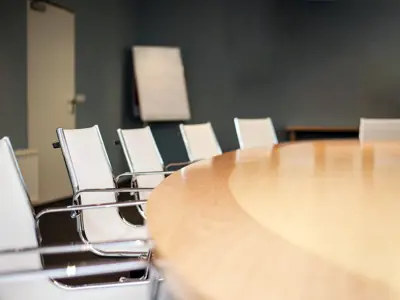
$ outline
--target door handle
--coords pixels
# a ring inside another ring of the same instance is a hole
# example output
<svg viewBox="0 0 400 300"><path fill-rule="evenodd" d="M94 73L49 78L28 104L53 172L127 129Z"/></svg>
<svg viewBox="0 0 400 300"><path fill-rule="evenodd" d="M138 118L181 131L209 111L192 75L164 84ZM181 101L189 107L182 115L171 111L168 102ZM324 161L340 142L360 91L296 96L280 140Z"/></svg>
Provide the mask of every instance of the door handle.
<svg viewBox="0 0 400 300"><path fill-rule="evenodd" d="M84 103L86 100L86 96L83 94L76 94L74 98L68 101L71 106L70 112L71 114L75 114L76 110L76 106L79 104Z"/></svg>

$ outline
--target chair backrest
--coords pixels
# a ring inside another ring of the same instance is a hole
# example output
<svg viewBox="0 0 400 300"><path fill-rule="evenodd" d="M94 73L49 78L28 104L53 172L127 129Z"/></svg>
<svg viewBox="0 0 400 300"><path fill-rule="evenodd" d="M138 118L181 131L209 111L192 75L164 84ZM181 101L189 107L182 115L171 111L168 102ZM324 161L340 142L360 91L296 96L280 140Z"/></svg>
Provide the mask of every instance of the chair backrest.
<svg viewBox="0 0 400 300"><path fill-rule="evenodd" d="M17 161L9 139L6 137L0 140L0 208L0 249L6 249L30 247L38 247L38 239L33 211ZM21 255L4 255L0 256L0 271L8 271L24 269L37 269L42 267L40 255L33 253Z"/></svg>
<svg viewBox="0 0 400 300"><path fill-rule="evenodd" d="M381 119L365 118L361 118L360 120L359 137L360 141L364 142L381 140L382 141L393 141L400 140L400 119Z"/></svg>
<svg viewBox="0 0 400 300"><path fill-rule="evenodd" d="M124 153L131 173L144 172L155 172L164 170L163 162L149 125L143 128L131 129L119 129L117 130L121 145ZM149 188L155 187L164 179L164 175L160 174L150 175L138 176L136 180L138 187ZM147 199L149 192L140 192L139 195L141 199Z"/></svg>
<svg viewBox="0 0 400 300"><path fill-rule="evenodd" d="M98 126L96 125L92 127L81 129L57 129L57 134L71 181L74 193L84 189L92 189L115 188L115 182L110 163ZM89 210L82 212L82 221L84 224L84 229L87 239L91 242L98 242L107 240L107 238L115 239L115 235L112 231L117 230L115 227L120 225L121 221L118 208L108 208L102 209ZM116 202L116 193L83 193L80 198L81 204L85 205L90 204L96 204Z"/></svg>
<svg viewBox="0 0 400 300"><path fill-rule="evenodd" d="M192 124L188 125L180 124L180 130L186 149L188 156L190 161L192 161L211 158L211 157L222 154L222 151L219 144L214 131L210 122L199 124Z"/></svg>
<svg viewBox="0 0 400 300"><path fill-rule="evenodd" d="M239 143L240 149L262 147L272 148L278 141L274 127L271 118L245 119L234 118L234 122L236 131Z"/></svg>

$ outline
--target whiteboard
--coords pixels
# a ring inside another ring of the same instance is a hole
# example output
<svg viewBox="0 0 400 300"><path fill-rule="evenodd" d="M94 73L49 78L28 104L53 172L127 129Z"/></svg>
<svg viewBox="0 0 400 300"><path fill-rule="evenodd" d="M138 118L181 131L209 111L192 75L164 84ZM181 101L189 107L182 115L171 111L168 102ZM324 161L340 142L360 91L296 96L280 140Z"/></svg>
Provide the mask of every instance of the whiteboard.
<svg viewBox="0 0 400 300"><path fill-rule="evenodd" d="M180 49L176 47L135 46L132 48L134 67L138 97L140 118L144 121L172 121L187 120L191 118L183 66Z"/></svg>

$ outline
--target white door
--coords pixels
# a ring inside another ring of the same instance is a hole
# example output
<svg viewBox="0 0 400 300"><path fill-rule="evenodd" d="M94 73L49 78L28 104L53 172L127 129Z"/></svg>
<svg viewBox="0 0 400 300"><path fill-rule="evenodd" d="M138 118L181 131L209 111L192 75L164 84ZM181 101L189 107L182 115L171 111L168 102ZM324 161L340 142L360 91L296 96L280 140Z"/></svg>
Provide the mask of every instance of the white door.
<svg viewBox="0 0 400 300"><path fill-rule="evenodd" d="M57 140L56 131L57 127L68 128L75 128L75 113L70 101L75 98L75 18L74 14L60 7L42 3L39 11L31 8L28 0L28 33L27 37L28 88L27 102L28 112L28 148L36 149L39 154L39 203L44 203L70 196L72 192L69 179L60 149L53 149L51 144Z"/></svg>

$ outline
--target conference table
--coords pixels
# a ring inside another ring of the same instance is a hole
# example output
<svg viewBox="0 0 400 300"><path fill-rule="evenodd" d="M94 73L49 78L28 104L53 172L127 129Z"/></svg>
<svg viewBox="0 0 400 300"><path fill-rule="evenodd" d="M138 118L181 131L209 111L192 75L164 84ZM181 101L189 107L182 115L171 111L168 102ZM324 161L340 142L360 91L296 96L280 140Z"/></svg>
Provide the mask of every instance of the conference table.
<svg viewBox="0 0 400 300"><path fill-rule="evenodd" d="M149 232L155 243L155 261L162 270L166 281L179 299L245 300L256 299L279 300L375 300L400 299L400 143L388 142L361 143L353 140L298 142L277 145L272 149L256 148L231 152L192 164L166 178L150 195L147 207Z"/></svg>

